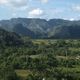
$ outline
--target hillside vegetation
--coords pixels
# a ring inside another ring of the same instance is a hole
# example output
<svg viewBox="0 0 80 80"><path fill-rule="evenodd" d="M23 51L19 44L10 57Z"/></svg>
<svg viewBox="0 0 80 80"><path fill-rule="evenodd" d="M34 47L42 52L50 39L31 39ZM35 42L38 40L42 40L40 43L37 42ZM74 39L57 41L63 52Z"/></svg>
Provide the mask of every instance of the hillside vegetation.
<svg viewBox="0 0 80 80"><path fill-rule="evenodd" d="M59 39L61 40L41 39L31 39L27 37L22 37L14 33L5 31L5 30L0 29L0 43L1 41L0 48L0 80L44 80L42 79L49 80L80 80L80 40L65 40Z"/></svg>
<svg viewBox="0 0 80 80"><path fill-rule="evenodd" d="M39 38L44 38L48 39L46 38L53 39L80 39L80 20L76 21L72 21L60 19L53 19L46 21L48 20L42 19L27 18L13 18L9 20L1 20L0 23L0 28L4 29L11 32L14 32L22 36L27 36L31 38L35 38L36 40L36 38L41 39Z"/></svg>

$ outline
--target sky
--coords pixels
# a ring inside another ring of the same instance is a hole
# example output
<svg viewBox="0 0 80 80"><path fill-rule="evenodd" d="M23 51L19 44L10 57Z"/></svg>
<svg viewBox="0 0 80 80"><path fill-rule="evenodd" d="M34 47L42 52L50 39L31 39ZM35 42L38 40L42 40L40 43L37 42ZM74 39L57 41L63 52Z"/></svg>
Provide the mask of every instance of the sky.
<svg viewBox="0 0 80 80"><path fill-rule="evenodd" d="M24 18L37 18L48 19L52 19L56 18L70 20L80 20L80 0L0 0L0 20L14 18L19 18L17 17Z"/></svg>

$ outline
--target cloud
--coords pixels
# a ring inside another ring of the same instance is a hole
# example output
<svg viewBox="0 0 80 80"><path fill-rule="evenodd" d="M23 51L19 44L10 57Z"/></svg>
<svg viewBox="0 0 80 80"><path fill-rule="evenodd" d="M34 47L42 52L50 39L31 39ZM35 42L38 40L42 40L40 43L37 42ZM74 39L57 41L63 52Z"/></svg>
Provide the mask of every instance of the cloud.
<svg viewBox="0 0 80 80"><path fill-rule="evenodd" d="M22 7L27 6L27 0L0 0L0 5L6 5L14 7Z"/></svg>
<svg viewBox="0 0 80 80"><path fill-rule="evenodd" d="M14 7L23 7L27 5L27 0L11 0L9 1L10 5L12 5Z"/></svg>
<svg viewBox="0 0 80 80"><path fill-rule="evenodd" d="M0 0L0 5L7 4L8 2L8 0Z"/></svg>
<svg viewBox="0 0 80 80"><path fill-rule="evenodd" d="M80 12L80 5L74 5L73 7L72 5L72 10Z"/></svg>
<svg viewBox="0 0 80 80"><path fill-rule="evenodd" d="M44 11L39 8L35 8L37 9L33 9L33 10L29 12L29 16L27 16L32 18L33 16L34 18L37 17L41 17L39 16L43 15Z"/></svg>
<svg viewBox="0 0 80 80"><path fill-rule="evenodd" d="M68 19L71 21L72 21L76 20L73 18Z"/></svg>
<svg viewBox="0 0 80 80"><path fill-rule="evenodd" d="M38 1L42 2L43 3L48 3L49 0L34 0L34 1ZM33 1L31 0L28 1Z"/></svg>
<svg viewBox="0 0 80 80"><path fill-rule="evenodd" d="M47 3L49 1L47 0L41 0L42 3Z"/></svg>

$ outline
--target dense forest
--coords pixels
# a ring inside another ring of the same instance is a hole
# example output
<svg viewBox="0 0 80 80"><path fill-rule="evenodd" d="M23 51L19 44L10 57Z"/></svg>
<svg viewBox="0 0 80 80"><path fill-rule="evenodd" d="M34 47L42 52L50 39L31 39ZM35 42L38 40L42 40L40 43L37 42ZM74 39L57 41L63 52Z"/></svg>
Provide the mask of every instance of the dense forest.
<svg viewBox="0 0 80 80"><path fill-rule="evenodd" d="M66 40L58 39L32 39L28 37L24 37L20 36L13 32L9 32L2 29L0 29L0 80L80 80L80 40L74 40L70 39Z"/></svg>

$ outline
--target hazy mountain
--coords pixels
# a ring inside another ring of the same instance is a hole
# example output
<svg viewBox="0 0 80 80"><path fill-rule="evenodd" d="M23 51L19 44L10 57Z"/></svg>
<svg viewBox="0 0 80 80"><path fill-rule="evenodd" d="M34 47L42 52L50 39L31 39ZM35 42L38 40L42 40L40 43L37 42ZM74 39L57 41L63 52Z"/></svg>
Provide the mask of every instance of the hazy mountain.
<svg viewBox="0 0 80 80"><path fill-rule="evenodd" d="M28 18L15 18L8 20L4 20L0 21L0 27L8 31L14 32L20 35L24 36L28 36L34 38L80 38L80 21L72 21L60 19L52 19L48 21L44 19L40 19Z"/></svg>

